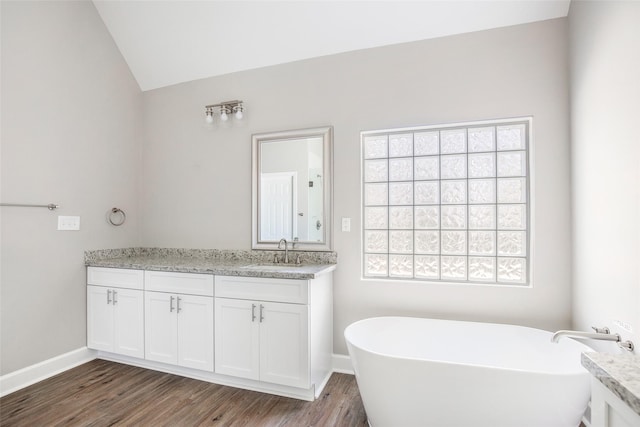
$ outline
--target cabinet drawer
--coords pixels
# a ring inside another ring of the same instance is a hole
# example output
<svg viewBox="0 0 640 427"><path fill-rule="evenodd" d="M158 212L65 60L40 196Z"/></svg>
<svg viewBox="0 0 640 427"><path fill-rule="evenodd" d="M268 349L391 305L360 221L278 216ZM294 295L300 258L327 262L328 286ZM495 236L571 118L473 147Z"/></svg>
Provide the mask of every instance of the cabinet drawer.
<svg viewBox="0 0 640 427"><path fill-rule="evenodd" d="M140 270L109 268L96 267L87 267L87 283L90 285L97 285L122 288L137 289L143 290L144 271Z"/></svg>
<svg viewBox="0 0 640 427"><path fill-rule="evenodd" d="M144 271L145 290L164 292L178 293L207 296L213 296L214 286L213 275L204 274L169 272Z"/></svg>
<svg viewBox="0 0 640 427"><path fill-rule="evenodd" d="M215 297L281 302L304 304L308 304L308 280L262 278L230 276L215 276Z"/></svg>

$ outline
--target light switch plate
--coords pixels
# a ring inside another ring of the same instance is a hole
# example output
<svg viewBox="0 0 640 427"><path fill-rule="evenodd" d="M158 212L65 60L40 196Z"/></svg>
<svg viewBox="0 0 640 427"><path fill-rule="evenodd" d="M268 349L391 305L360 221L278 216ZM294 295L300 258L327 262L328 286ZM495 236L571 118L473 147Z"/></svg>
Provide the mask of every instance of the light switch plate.
<svg viewBox="0 0 640 427"><path fill-rule="evenodd" d="M342 220L342 231L345 232L350 232L351 226L351 218L345 217L343 217Z"/></svg>
<svg viewBox="0 0 640 427"><path fill-rule="evenodd" d="M58 216L58 230L69 231L76 231L80 230L80 216Z"/></svg>

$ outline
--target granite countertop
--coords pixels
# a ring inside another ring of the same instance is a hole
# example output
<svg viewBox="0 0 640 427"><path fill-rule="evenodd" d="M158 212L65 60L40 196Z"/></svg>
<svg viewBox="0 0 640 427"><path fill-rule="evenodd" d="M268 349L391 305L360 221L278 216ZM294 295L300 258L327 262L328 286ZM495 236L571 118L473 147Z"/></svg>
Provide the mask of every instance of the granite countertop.
<svg viewBox="0 0 640 427"><path fill-rule="evenodd" d="M631 408L635 412L640 416L640 356L628 353L624 354L611 354L591 352L587 353L583 353L581 360L583 366L596 378Z"/></svg>
<svg viewBox="0 0 640 427"><path fill-rule="evenodd" d="M243 251L221 250L181 249L153 248L128 248L120 249L89 251L85 252L85 265L89 266L160 271L167 271L234 276L294 279L313 279L320 275L336 270L337 256L334 252L311 252L289 251L290 260L294 261L299 253L302 261L301 265L289 264L273 264L274 254L282 257L283 251Z"/></svg>

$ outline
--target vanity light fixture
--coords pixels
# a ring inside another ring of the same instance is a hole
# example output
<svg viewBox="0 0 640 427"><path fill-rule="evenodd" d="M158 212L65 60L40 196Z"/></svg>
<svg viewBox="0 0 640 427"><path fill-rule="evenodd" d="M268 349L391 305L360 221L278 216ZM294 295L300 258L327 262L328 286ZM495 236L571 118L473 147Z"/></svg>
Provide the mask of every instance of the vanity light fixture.
<svg viewBox="0 0 640 427"><path fill-rule="evenodd" d="M243 101L239 100L233 100L205 106L205 120L208 125L214 122L214 117L217 113L221 121L226 121L229 119L229 115L233 114L237 120L241 120L244 116L244 112Z"/></svg>

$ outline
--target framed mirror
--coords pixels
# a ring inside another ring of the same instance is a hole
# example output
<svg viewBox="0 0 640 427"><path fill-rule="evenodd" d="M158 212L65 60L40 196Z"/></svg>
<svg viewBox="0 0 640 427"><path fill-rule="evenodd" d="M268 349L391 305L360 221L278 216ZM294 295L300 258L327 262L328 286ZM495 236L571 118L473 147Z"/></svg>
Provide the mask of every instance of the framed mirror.
<svg viewBox="0 0 640 427"><path fill-rule="evenodd" d="M306 129L256 134L252 136L252 249L276 249L280 240L284 238L289 242L295 242L295 249L315 251L330 251L332 247L332 126Z"/></svg>

